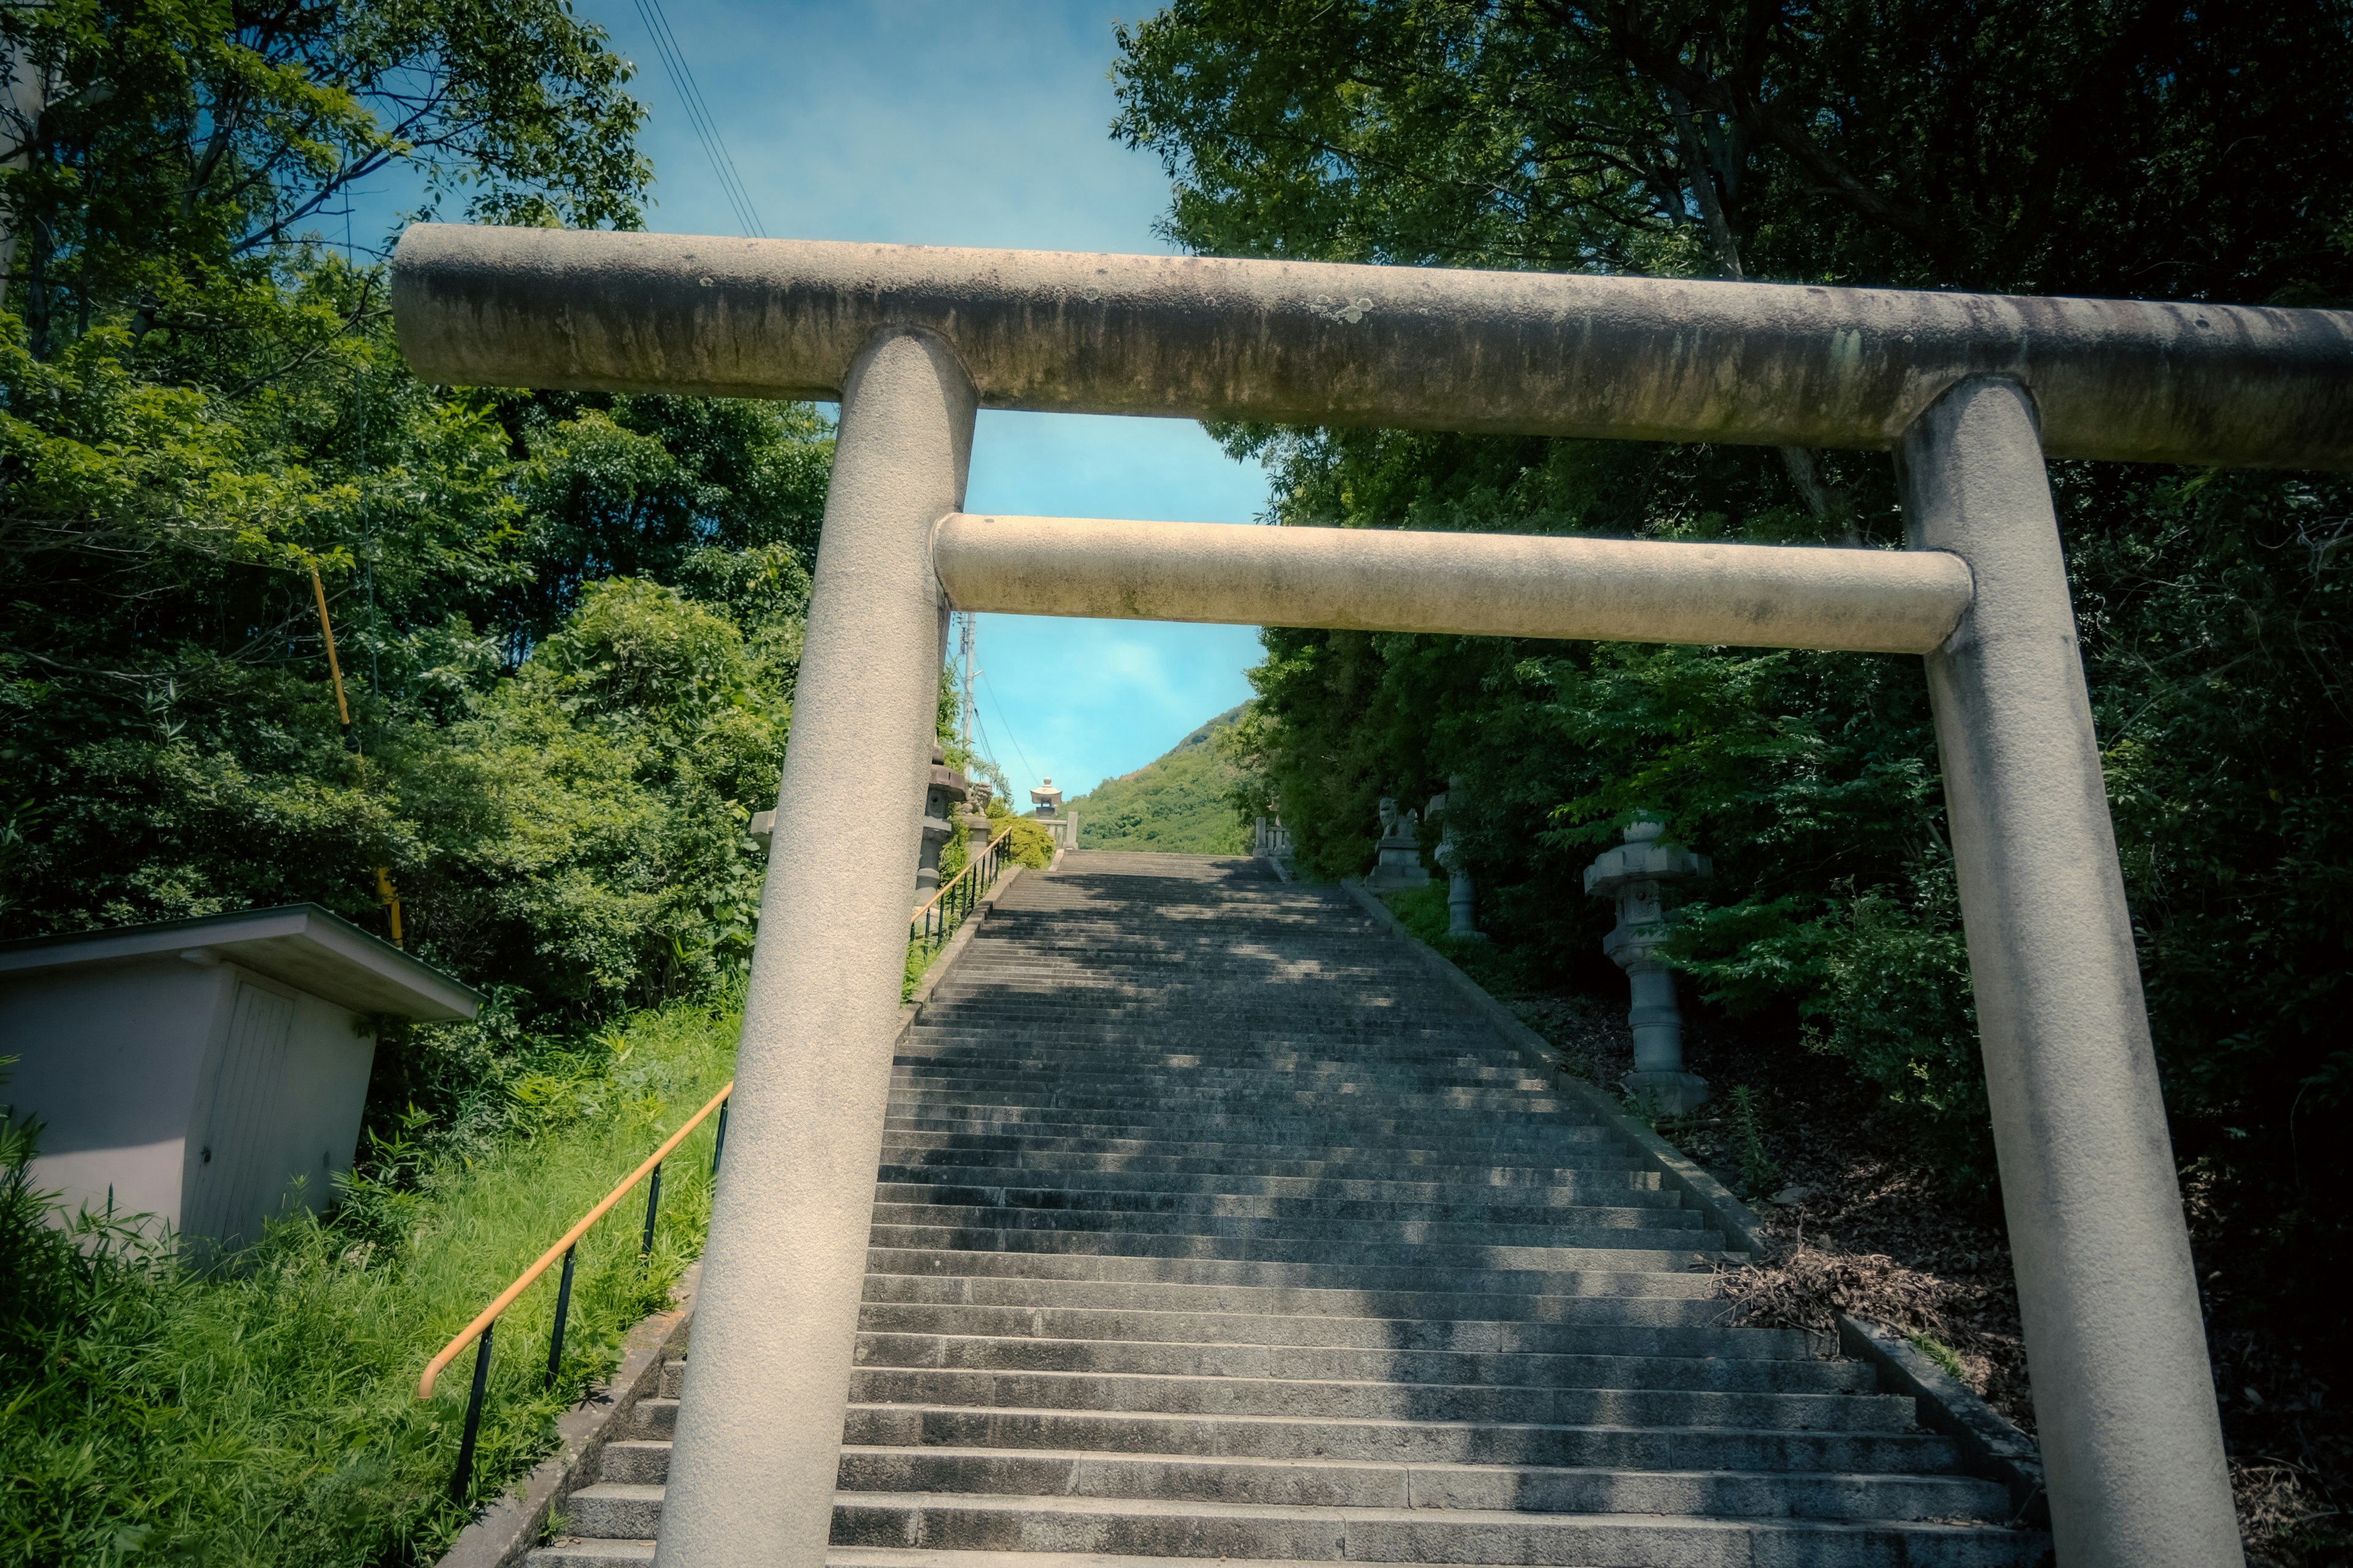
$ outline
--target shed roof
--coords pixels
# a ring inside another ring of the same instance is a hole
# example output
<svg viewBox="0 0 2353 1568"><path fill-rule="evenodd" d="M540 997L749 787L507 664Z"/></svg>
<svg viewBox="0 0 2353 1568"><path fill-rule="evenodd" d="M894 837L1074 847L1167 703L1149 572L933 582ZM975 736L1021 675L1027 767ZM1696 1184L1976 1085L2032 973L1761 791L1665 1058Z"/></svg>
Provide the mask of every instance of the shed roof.
<svg viewBox="0 0 2353 1568"><path fill-rule="evenodd" d="M483 999L479 993L314 903L300 903L231 915L201 917L0 942L0 979L173 952L226 960L356 1012L392 1015L425 1022L472 1017Z"/></svg>

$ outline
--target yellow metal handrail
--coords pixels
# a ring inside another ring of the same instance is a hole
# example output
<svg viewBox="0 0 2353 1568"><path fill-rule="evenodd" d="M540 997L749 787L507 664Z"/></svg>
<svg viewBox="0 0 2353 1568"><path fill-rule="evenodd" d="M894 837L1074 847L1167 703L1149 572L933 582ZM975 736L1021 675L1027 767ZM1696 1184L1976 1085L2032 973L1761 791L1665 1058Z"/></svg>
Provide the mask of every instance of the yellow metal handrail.
<svg viewBox="0 0 2353 1568"><path fill-rule="evenodd" d="M651 1177L640 1258L650 1257L660 1190L662 1161L714 1110L720 1110L712 1168L715 1176L726 1131L725 1105L734 1087L733 1079L502 1292L428 1363L418 1382L417 1398L429 1398L439 1373L474 1339L478 1347L459 1455L449 1485L451 1498L463 1504L468 1497L481 1414L486 1394L494 1327L499 1315L560 1257L565 1264L550 1339L547 1380L551 1387L558 1381L565 1321L573 1280L574 1249L591 1226L650 1172Z"/></svg>
<svg viewBox="0 0 2353 1568"><path fill-rule="evenodd" d="M717 1094L483 1310L429 1362L419 1380L417 1395L419 1400L429 1398L438 1373L477 1336L526 1289L537 1278L575 1246L583 1235L730 1096L734 1086L732 1079Z"/></svg>

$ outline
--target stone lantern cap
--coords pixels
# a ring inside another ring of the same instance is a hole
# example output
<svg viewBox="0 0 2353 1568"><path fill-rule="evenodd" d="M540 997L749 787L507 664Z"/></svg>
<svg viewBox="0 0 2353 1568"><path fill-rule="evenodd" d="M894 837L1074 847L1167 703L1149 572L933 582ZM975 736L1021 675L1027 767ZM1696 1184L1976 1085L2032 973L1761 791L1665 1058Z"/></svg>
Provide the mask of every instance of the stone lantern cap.
<svg viewBox="0 0 2353 1568"><path fill-rule="evenodd" d="M971 787L965 773L945 765L944 749L935 744L931 752L931 764L928 775L928 788L934 803L965 800Z"/></svg>
<svg viewBox="0 0 2353 1568"><path fill-rule="evenodd" d="M1040 787L1029 791L1029 797L1039 816L1052 816L1062 802L1062 792L1053 788L1050 777L1042 778Z"/></svg>
<svg viewBox="0 0 2353 1568"><path fill-rule="evenodd" d="M1640 882L1670 882L1704 879L1712 876L1712 863L1707 856L1695 854L1680 845L1660 841L1663 825L1654 821L1638 821L1624 828L1624 843L1602 853L1584 872L1584 887L1588 895L1612 897L1629 885Z"/></svg>

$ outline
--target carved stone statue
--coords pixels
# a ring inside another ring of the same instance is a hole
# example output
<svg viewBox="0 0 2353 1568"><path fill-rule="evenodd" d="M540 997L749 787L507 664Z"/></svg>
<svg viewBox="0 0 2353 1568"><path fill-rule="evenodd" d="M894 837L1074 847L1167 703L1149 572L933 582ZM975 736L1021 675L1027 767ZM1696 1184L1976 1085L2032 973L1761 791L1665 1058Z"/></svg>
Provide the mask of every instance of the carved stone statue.
<svg viewBox="0 0 2353 1568"><path fill-rule="evenodd" d="M1378 804L1382 834L1377 848L1377 862L1366 883L1377 889L1397 889L1426 886L1431 879L1422 864L1418 838L1419 815L1409 809L1400 816L1397 799L1383 796Z"/></svg>

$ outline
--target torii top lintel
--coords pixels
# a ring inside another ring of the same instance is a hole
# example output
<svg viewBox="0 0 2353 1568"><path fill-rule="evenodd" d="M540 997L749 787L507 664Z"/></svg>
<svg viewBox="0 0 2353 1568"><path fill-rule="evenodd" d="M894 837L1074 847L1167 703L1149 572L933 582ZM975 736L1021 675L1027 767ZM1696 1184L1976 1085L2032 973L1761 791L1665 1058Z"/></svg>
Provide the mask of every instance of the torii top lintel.
<svg viewBox="0 0 2353 1568"><path fill-rule="evenodd" d="M1947 388L1972 375L2013 377L2031 393L2049 457L2268 467L2353 468L2353 311L1180 257L1098 255L423 224L409 227L395 255L393 300L399 342L413 368L435 383L767 397L836 398L860 348L892 326L928 329L950 344L988 406L1067 412L1884 449Z"/></svg>

